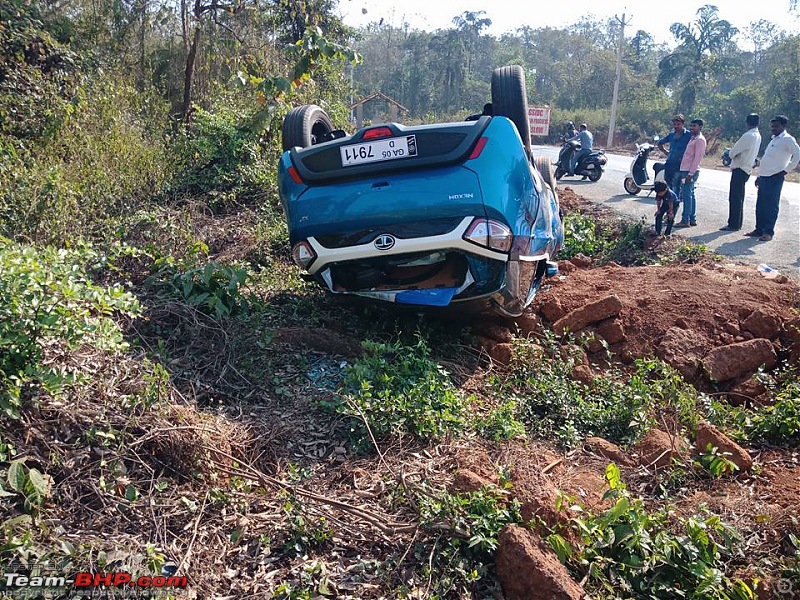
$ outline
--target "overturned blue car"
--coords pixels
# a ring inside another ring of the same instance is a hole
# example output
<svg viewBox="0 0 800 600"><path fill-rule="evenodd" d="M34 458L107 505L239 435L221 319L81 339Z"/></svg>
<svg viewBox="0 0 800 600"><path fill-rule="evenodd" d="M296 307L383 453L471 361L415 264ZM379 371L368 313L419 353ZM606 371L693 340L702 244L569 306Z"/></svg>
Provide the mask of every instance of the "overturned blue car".
<svg viewBox="0 0 800 600"><path fill-rule="evenodd" d="M324 109L312 104L291 109L283 123L283 151L278 167L279 187L295 263L332 294L355 295L385 302L430 307L467 307L493 311L504 316L519 316L532 301L544 278L558 271L553 259L563 243L563 228L552 168L547 157L532 157L524 75L520 66L496 68L491 77L492 102L463 122L412 126L390 123L367 126L350 135L335 129Z"/></svg>

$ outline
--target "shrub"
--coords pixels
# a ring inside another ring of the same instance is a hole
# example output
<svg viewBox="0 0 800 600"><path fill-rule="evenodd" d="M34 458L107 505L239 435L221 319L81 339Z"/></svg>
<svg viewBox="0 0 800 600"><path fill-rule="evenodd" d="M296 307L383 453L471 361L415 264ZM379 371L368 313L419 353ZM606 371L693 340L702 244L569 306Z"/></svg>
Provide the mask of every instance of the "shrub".
<svg viewBox="0 0 800 600"><path fill-rule="evenodd" d="M7 416L15 417L19 414L22 388L29 384L39 384L52 393L68 380L70 374L43 362L45 346L60 345L68 349L83 344L91 344L101 349L114 350L125 347L120 328L111 318L114 313L135 316L139 309L137 300L118 285L105 288L91 283L85 265L99 258L88 246L67 250L50 247L39 249L29 245L17 244L0 237L0 322L0 382L4 387L0 392L0 407Z"/></svg>
<svg viewBox="0 0 800 600"><path fill-rule="evenodd" d="M449 433L460 431L465 427L465 402L450 380L447 372L432 359L427 344L420 338L415 346L369 342L364 343L366 355L347 368L341 393L331 406L339 413L352 417L351 431L356 447L363 448L371 446L370 431L377 440L392 435L408 435L423 441L435 439Z"/></svg>
<svg viewBox="0 0 800 600"><path fill-rule="evenodd" d="M773 404L755 409L732 407L728 403L710 399L707 403L705 409L711 422L721 427L734 438L752 443L794 447L800 445L800 383L796 379L796 369L789 369L776 375L776 381L768 382L772 388L775 400Z"/></svg>
<svg viewBox="0 0 800 600"><path fill-rule="evenodd" d="M247 311L249 303L240 292L248 277L248 271L244 268L212 262L182 269L170 258L158 260L159 270L147 280L147 284L166 291L168 295L179 298L201 311L219 319L234 314Z"/></svg>
<svg viewBox="0 0 800 600"><path fill-rule="evenodd" d="M564 229L565 237L563 246L559 254L559 258L566 259L571 258L578 254L583 254L587 256L593 256L602 252L605 244L596 231L597 226L596 222L591 216L573 213L569 213L564 216Z"/></svg>
<svg viewBox="0 0 800 600"><path fill-rule="evenodd" d="M424 556L431 556L430 571L422 573L429 577L435 598L470 597L469 590L487 574L498 546L499 534L506 525L522 523L519 501L509 499L507 485L501 487L487 487L464 494L454 494L425 487L418 489L414 502L419 508L419 517L422 528L436 534L438 539L432 544L423 544ZM452 534L442 536L443 532Z"/></svg>
<svg viewBox="0 0 800 600"><path fill-rule="evenodd" d="M540 352L537 345L532 345L526 340L517 340L514 352L515 358L510 375L505 379L496 378L492 384L497 392L510 394L517 406L515 417L523 423L529 432L538 437L546 438L557 437L564 445L573 446L587 435L597 435L619 443L629 443L645 433L650 424L648 412L657 396L650 375L654 368L650 363L641 363L633 376L626 376L621 373L611 373L609 377L597 378L590 389L572 378L575 359L559 356L555 340L551 339L553 356Z"/></svg>
<svg viewBox="0 0 800 600"><path fill-rule="evenodd" d="M88 83L76 93L53 133L23 146L14 145L10 139L0 136L0 154L6 154L0 162L0 235L50 243L81 237L109 239L116 236L120 223L141 204L163 190L171 168L165 158L159 123L167 112L159 101L140 95L131 87L110 78L101 77Z"/></svg>
<svg viewBox="0 0 800 600"><path fill-rule="evenodd" d="M252 187L266 185L276 191L275 172L274 166L277 161L276 149L263 138L260 129L251 122L248 108L239 108L246 105L243 99L231 95L218 102L211 112L198 107L193 108L192 121L176 134L170 146L179 174L173 183L173 191L193 194L209 192L218 205ZM233 192L228 197L220 194L224 192Z"/></svg>
<svg viewBox="0 0 800 600"><path fill-rule="evenodd" d="M725 575L725 561L733 557L743 557L738 533L702 506L699 513L688 517L676 517L668 507L649 511L641 498L633 497L620 479L620 473L616 465L610 464L605 471L609 489L603 498L615 500L613 507L600 514L587 512L572 520L574 528L582 538L583 546L578 550L572 549L558 532L547 537L550 544L573 569L585 574L589 583L602 598L646 597L656 599L686 598L696 600L753 600L753 592L744 581L731 579Z"/></svg>

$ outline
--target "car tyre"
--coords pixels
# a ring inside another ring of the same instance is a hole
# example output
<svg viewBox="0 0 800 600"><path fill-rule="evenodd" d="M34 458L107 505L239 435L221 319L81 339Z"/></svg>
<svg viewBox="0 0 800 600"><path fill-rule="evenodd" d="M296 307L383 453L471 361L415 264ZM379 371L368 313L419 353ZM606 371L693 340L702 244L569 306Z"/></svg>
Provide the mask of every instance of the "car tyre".
<svg viewBox="0 0 800 600"><path fill-rule="evenodd" d="M626 192L632 195L637 195L642 189L638 186L636 184L632 177L626 177L624 181L624 188Z"/></svg>
<svg viewBox="0 0 800 600"><path fill-rule="evenodd" d="M325 110L316 105L303 105L290 110L284 119L282 130L282 147L285 151L297 146L307 148L322 142L325 136L331 133L334 128L332 123Z"/></svg>
<svg viewBox="0 0 800 600"><path fill-rule="evenodd" d="M539 156L534 159L534 163L541 176L545 183L549 185L554 192L557 187L556 177L554 176L553 167L550 158L545 156Z"/></svg>
<svg viewBox="0 0 800 600"><path fill-rule="evenodd" d="M491 81L492 112L493 116L503 116L511 120L516 126L525 148L529 155L531 154L530 127L528 116L528 105L524 71L520 65L512 65L498 68L493 71Z"/></svg>

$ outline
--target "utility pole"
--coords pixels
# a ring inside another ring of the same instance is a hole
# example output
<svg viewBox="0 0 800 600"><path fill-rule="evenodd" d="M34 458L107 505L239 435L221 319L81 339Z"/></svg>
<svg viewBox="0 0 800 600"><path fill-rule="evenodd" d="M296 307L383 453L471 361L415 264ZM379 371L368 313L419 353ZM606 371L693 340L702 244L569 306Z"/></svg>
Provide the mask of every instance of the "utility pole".
<svg viewBox="0 0 800 600"><path fill-rule="evenodd" d="M631 22L626 20L626 16L624 12L621 19L615 15L615 19L620 25L620 32L618 40L616 63L616 74L613 91L613 95L609 128L606 147L611 147L613 144L613 139L616 123L618 99L619 87L621 76L621 68L625 37L625 27Z"/></svg>

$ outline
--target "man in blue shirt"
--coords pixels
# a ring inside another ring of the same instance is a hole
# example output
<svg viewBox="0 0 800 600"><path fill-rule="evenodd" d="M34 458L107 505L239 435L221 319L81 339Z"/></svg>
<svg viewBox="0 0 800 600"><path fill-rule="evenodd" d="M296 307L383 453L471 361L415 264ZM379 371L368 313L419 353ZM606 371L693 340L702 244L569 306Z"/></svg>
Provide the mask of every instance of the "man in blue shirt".
<svg viewBox="0 0 800 600"><path fill-rule="evenodd" d="M581 149L573 154L570 161L569 170L569 175L574 175L576 166L582 157L591 153L592 151L593 139L593 135L589 132L586 124L582 123L578 134L570 140L579 140L581 143Z"/></svg>
<svg viewBox="0 0 800 600"><path fill-rule="evenodd" d="M680 170L680 165L688 143L691 138L691 133L684 128L685 118L683 114L675 114L672 119L673 131L659 140L658 139L657 146L662 152L667 153L663 144L669 144L668 156L665 165L665 180L672 190L679 196L681 180L678 175Z"/></svg>

